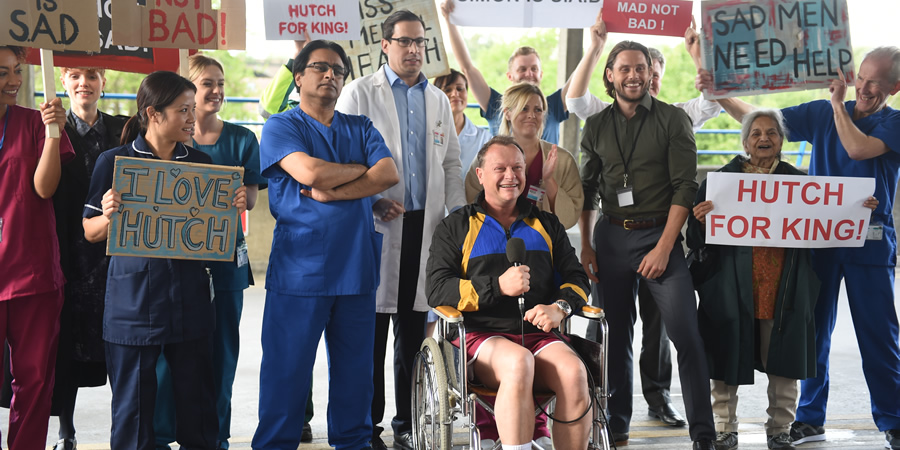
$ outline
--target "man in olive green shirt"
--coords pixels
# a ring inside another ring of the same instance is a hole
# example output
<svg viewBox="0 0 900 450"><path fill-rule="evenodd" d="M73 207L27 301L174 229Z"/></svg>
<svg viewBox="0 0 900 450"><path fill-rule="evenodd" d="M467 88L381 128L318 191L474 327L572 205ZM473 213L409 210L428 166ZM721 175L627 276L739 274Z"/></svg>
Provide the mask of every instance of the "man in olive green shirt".
<svg viewBox="0 0 900 450"><path fill-rule="evenodd" d="M690 274L685 263L680 233L696 195L696 149L691 122L686 113L649 95L650 57L647 48L635 42L626 41L614 46L607 62L604 81L608 93L616 99L613 106L588 119L584 129L582 178L586 201L580 222L582 237L582 263L591 280L597 282L610 326L609 359L616 362L609 369L611 429L614 439L621 443L627 442L632 409L633 371L632 337L636 318L635 291L639 279L647 285L657 303L670 338L678 350L679 370L690 434L694 449L714 449L715 433L710 402L709 379L703 343L697 327L696 307ZM604 211L593 230L594 252L588 239L599 197Z"/></svg>

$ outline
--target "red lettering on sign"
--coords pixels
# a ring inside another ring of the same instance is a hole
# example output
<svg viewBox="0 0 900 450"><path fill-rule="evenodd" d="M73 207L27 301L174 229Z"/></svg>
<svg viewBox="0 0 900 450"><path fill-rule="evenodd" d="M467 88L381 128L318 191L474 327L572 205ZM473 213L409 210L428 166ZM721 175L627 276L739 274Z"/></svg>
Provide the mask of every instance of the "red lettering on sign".
<svg viewBox="0 0 900 450"><path fill-rule="evenodd" d="M167 18L165 12L157 9L149 10L150 24L149 41L165 41L169 35L169 31L166 25Z"/></svg>

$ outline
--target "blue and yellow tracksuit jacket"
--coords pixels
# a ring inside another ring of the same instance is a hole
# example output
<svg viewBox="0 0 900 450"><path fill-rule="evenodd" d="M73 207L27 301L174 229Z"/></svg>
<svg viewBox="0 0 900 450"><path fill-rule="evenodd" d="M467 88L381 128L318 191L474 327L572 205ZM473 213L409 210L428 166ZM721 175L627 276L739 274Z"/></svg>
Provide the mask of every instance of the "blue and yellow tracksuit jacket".
<svg viewBox="0 0 900 450"><path fill-rule="evenodd" d="M498 279L510 266L506 253L507 240L516 236L524 240L526 249L525 265L530 268L530 290L524 294L526 311L539 304L550 304L560 299L567 301L574 311L580 311L587 301L588 279L576 256L563 227L554 215L537 209L529 202L520 198L517 204L519 216L508 230L487 214L481 206L484 196L482 192L476 201L450 214L435 229L426 270L426 286L429 306L450 305L463 312L467 330L518 333L522 322L516 297L501 295ZM524 333L540 332L532 325L526 322Z"/></svg>

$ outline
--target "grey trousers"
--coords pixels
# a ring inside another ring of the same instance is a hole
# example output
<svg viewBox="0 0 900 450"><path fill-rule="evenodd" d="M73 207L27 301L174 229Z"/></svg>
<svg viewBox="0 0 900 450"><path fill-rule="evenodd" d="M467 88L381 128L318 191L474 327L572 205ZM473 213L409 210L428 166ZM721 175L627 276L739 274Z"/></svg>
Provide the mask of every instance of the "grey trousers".
<svg viewBox="0 0 900 450"><path fill-rule="evenodd" d="M601 216L594 229L594 241L598 265L599 299L605 307L606 317L610 327L609 338L610 427L613 432L628 432L632 413L633 377L633 356L632 347L636 317L635 295L638 282L645 283L655 301L668 334L676 349L687 420L692 440L716 438L710 401L709 378L703 342L698 330L696 302L691 278L680 242L676 242L670 254L666 271L659 278L651 280L642 277L636 272L644 257L656 246L664 227L632 231L610 224L606 216Z"/></svg>

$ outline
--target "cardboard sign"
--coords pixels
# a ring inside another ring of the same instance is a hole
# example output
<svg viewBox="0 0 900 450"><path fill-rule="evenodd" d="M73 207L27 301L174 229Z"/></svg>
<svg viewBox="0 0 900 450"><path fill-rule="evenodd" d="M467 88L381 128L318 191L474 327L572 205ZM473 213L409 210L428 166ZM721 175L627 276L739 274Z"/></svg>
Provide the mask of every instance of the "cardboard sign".
<svg viewBox="0 0 900 450"><path fill-rule="evenodd" d="M359 2L355 0L333 0L327 3L318 2L314 0L264 0L264 9L266 40L304 40L304 32L308 32L311 39L346 40L354 40L359 38L360 15L359 10Z"/></svg>
<svg viewBox="0 0 900 450"><path fill-rule="evenodd" d="M522 2L473 0L455 0L455 8L450 17L450 22L460 26L490 27L541 28L586 28L591 26L595 21L598 12L603 4L603 0L580 0L576 1L566 0L531 0Z"/></svg>
<svg viewBox="0 0 900 450"><path fill-rule="evenodd" d="M221 0L221 8L216 10L211 7L211 0L146 0L146 6L139 5L137 0L112 0L113 30L113 44L125 46L139 46L160 48L195 49L221 49L244 50L246 43L246 14L244 0Z"/></svg>
<svg viewBox="0 0 900 450"><path fill-rule="evenodd" d="M96 0L23 0L3 0L0 4L0 30L0 44L58 50L71 50L98 51L97 29Z"/></svg>
<svg viewBox="0 0 900 450"><path fill-rule="evenodd" d="M358 77L373 73L387 62L387 55L383 53L381 48L382 32L381 26L385 19L397 10L406 9L421 17L426 24L425 33L426 42L422 72L430 78L449 74L449 66L444 45L435 2L431 0L359 0L359 11L361 23L361 33L358 40L344 41L338 42L345 50L351 61L351 73L347 78L347 82Z"/></svg>
<svg viewBox="0 0 900 450"><path fill-rule="evenodd" d="M231 204L237 188L242 185L243 168L193 163L186 163L140 158L116 157L113 188L121 195L122 201L118 214L112 214L106 254L163 258L211 260L234 260L238 223L237 209Z"/></svg>
<svg viewBox="0 0 900 450"><path fill-rule="evenodd" d="M693 0L606 0L603 5L603 19L609 32L615 32L635 34L672 36L683 37L686 29L691 25L692 6Z"/></svg>
<svg viewBox="0 0 900 450"><path fill-rule="evenodd" d="M60 51L54 52L54 65L60 67L84 67L101 68L126 72L143 73L150 73L157 70L177 71L179 66L178 51L173 49L156 49L144 47L118 46L112 43L111 0L96 0L99 20L99 53L95 53L75 51ZM40 55L36 49L28 49L26 57L26 63L36 65L40 65Z"/></svg>
<svg viewBox="0 0 900 450"><path fill-rule="evenodd" d="M701 50L703 67L711 72L714 78L714 88L705 94L706 98L711 99L772 92L827 88L833 80L839 78L838 67L845 73L845 80L852 82L855 76L846 0L763 0L759 1L710 0L701 2L702 38Z"/></svg>
<svg viewBox="0 0 900 450"><path fill-rule="evenodd" d="M706 243L713 244L748 246L810 248L837 247L861 247L865 243L871 210L863 206L864 201L875 191L875 178L770 175L712 172L707 177L707 200L712 200L714 209L706 217Z"/></svg>

